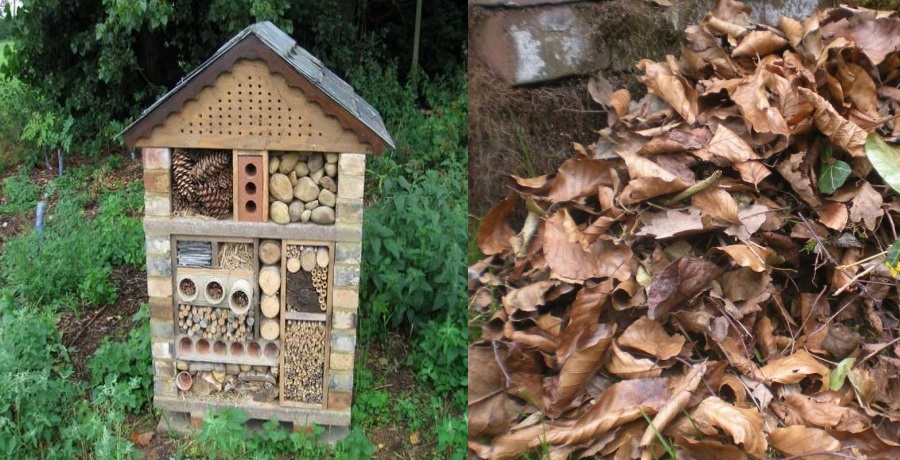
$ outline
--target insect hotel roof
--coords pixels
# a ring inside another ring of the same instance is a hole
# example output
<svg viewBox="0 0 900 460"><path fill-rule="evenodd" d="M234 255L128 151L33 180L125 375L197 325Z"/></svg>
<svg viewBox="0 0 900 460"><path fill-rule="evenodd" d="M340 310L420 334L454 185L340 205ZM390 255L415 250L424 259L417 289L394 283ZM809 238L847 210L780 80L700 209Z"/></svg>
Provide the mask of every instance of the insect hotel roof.
<svg viewBox="0 0 900 460"><path fill-rule="evenodd" d="M208 148L243 150L277 150L380 154L387 147L395 147L377 111L357 94L352 87L324 66L319 60L297 44L293 39L269 21L250 25L226 43L210 58L181 80L179 84L143 112L140 117L123 131L127 147Z"/></svg>

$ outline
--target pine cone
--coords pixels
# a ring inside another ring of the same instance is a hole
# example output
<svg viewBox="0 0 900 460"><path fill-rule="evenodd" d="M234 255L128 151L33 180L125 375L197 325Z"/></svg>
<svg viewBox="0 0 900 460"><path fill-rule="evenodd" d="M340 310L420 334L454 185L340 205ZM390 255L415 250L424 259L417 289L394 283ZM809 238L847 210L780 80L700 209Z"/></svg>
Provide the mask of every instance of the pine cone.
<svg viewBox="0 0 900 460"><path fill-rule="evenodd" d="M226 216L232 212L232 194L230 173L226 181L224 171L219 176L198 184L197 193L197 200L202 212L209 216L218 218Z"/></svg>
<svg viewBox="0 0 900 460"><path fill-rule="evenodd" d="M174 186L173 195L173 203L175 211L183 211L192 209L192 202L195 196L195 183L190 174L194 166L194 161L186 150L182 149L176 149L172 159L173 169L173 182Z"/></svg>
<svg viewBox="0 0 900 460"><path fill-rule="evenodd" d="M208 180L216 176L226 170L231 175L231 155L224 151L211 151L207 153L200 154L191 172L191 177L198 181Z"/></svg>

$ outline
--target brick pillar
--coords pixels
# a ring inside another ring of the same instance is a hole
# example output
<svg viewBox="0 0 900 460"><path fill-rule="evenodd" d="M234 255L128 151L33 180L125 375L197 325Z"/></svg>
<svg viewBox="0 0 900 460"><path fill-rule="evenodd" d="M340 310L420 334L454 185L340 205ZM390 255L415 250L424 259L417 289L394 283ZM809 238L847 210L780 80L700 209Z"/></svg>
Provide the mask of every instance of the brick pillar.
<svg viewBox="0 0 900 460"><path fill-rule="evenodd" d="M327 404L328 409L349 410L352 403L353 371L357 331L357 315L359 300L360 264L361 254L363 207L363 196L365 180L365 154L340 154L338 165L338 191L336 201L336 212L337 240L335 244L332 302L332 324L329 363L329 388Z"/></svg>
<svg viewBox="0 0 900 460"><path fill-rule="evenodd" d="M174 310L172 280L171 245L169 235L148 233L145 240L148 290L151 319L151 347L154 370L154 391L157 396L177 396L175 381L176 374L173 345L174 335ZM171 150L163 148L143 148L142 152L145 193L145 215L155 217L169 217L171 213Z"/></svg>

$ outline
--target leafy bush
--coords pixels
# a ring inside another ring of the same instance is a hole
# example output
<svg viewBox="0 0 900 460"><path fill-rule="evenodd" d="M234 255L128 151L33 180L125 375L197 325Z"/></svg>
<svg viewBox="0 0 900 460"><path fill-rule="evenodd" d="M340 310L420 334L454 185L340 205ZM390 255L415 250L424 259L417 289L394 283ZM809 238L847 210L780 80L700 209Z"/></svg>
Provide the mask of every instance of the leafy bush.
<svg viewBox="0 0 900 460"><path fill-rule="evenodd" d="M434 170L411 182L403 177L384 179L381 200L368 208L364 225L363 264L363 295L375 325L418 328L434 318L442 318L454 309L465 309L465 278L466 210L450 182Z"/></svg>
<svg viewBox="0 0 900 460"><path fill-rule="evenodd" d="M91 374L90 382L93 387L127 385L128 391L107 393L95 391L94 396L95 401L112 398L115 406L132 413L137 413L150 403L152 396L152 360L150 350L149 310L144 304L132 320L133 328L123 341L112 341L106 338L87 363Z"/></svg>
<svg viewBox="0 0 900 460"><path fill-rule="evenodd" d="M37 204L40 199L41 188L30 180L28 168L22 168L15 174L8 177L2 181L2 194L4 198L0 205L0 214L12 215L13 214L26 214L34 211Z"/></svg>
<svg viewBox="0 0 900 460"><path fill-rule="evenodd" d="M46 217L46 228L43 237L33 230L9 240L4 252L0 256L0 272L8 285L27 302L74 306L87 304L102 305L114 303L117 298L116 290L109 278L113 266L124 264L141 264L143 260L143 233L139 215L142 204L142 183L135 182L120 190L100 189L95 198L98 202L96 216L90 218L85 215L85 208L92 198L84 188L90 174L88 168L74 168L48 186L57 198L55 207Z"/></svg>
<svg viewBox="0 0 900 460"><path fill-rule="evenodd" d="M10 295L4 294L0 299L0 457L14 458L30 452L46 452L58 436L58 426L64 424L68 418L69 405L59 403L77 398L80 389L66 380L72 371L67 364L67 355L55 326L56 318L48 312L16 305Z"/></svg>

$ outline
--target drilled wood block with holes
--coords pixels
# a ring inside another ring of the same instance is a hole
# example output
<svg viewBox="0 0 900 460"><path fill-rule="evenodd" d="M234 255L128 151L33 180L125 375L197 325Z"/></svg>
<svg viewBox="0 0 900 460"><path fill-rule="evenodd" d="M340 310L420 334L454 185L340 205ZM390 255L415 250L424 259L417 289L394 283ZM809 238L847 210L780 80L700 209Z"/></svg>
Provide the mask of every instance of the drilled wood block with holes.
<svg viewBox="0 0 900 460"><path fill-rule="evenodd" d="M163 410L198 415L210 408L236 407L256 418L329 425L339 433L350 424L362 238L365 156L394 146L377 111L327 68L271 23L263 22L246 28L150 108L123 132L128 148L142 147L145 184L145 219L154 375L155 404Z"/></svg>

